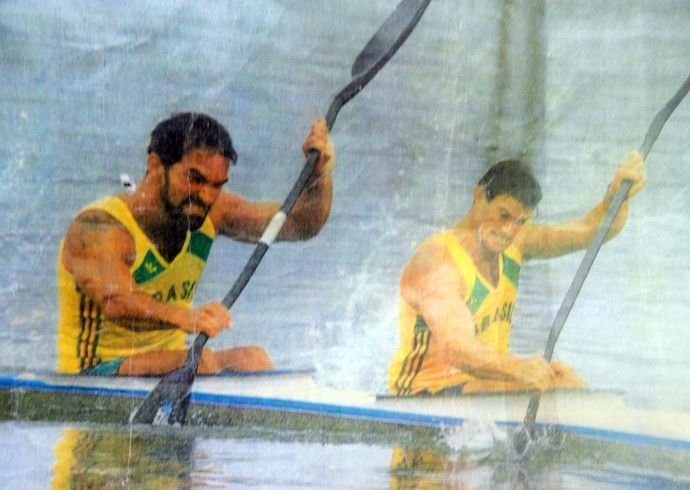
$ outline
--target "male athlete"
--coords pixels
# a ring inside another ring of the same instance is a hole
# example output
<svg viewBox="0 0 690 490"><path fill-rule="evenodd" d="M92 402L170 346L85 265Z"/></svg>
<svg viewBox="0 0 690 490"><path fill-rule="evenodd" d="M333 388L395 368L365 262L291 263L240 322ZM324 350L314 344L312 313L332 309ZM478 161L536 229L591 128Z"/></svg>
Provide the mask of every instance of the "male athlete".
<svg viewBox="0 0 690 490"><path fill-rule="evenodd" d="M223 305L215 301L192 308L192 299L214 239L219 234L244 242L257 242L280 204L268 202L250 202L235 194L221 190L228 179L229 166L238 160L230 136L224 127L211 117L198 113L180 113L160 122L151 133L146 173L132 194L124 193L95 202L85 207L71 224L61 244L58 265L60 316L58 328L58 370L62 372L111 375L161 375L181 366L186 358L185 340L188 334L203 332L212 337L231 326L231 315ZM317 234L329 216L332 198L331 172L335 161L335 154L324 119L318 119L302 147L305 154L311 149L320 151L320 161L277 238L281 240L305 240ZM249 346L217 351L204 349L199 367L200 374L225 370L247 371L272 369L274 365L261 347Z"/></svg>
<svg viewBox="0 0 690 490"><path fill-rule="evenodd" d="M492 167L480 180L474 191L474 201L468 213L450 230L432 236L420 245L404 269L401 280L399 313L400 345L390 366L389 385L391 392L398 396L421 394L454 394L485 391L540 390L555 387L583 387L586 383L568 366L561 362L548 363L541 355L524 359L508 353L508 343L522 259L556 257L588 247L609 204L624 178L633 182L628 198L637 193L645 183L642 156L633 152L619 166L602 202L581 218L550 225L533 223L530 219L542 195L539 185L528 166L519 161L503 161ZM614 237L624 226L628 212L627 198L606 239Z"/></svg>

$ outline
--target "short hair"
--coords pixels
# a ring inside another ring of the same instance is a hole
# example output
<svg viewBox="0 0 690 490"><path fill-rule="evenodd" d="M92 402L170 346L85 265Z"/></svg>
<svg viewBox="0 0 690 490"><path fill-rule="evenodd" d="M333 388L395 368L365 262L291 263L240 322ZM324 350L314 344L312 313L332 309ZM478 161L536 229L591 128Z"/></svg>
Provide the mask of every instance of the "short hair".
<svg viewBox="0 0 690 490"><path fill-rule="evenodd" d="M160 159L164 167L169 167L178 162L189 152L196 148L205 148L217 150L233 164L237 162L237 154L234 148L229 134L223 125L208 115L193 112L173 113L169 118L158 123L151 133L151 138L147 149L147 153L156 153Z"/></svg>
<svg viewBox="0 0 690 490"><path fill-rule="evenodd" d="M495 197L502 194L506 194L511 196L518 200L523 206L534 209L540 201L542 197L542 192L539 184L530 167L520 160L505 160L496 164L489 169L479 181L478 185L482 187L487 200L490 201Z"/></svg>

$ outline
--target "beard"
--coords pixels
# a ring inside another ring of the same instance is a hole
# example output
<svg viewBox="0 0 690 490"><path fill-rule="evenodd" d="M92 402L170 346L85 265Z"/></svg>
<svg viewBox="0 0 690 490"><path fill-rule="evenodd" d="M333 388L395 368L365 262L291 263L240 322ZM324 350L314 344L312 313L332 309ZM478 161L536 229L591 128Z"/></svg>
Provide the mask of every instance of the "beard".
<svg viewBox="0 0 690 490"><path fill-rule="evenodd" d="M208 214L210 207L195 196L190 196L179 204L174 204L169 197L169 187L168 172L166 168L165 175L165 180L163 188L161 191L161 199L166 213L180 229L187 229L191 231L196 231L202 226ZM191 214L192 206L199 208L203 211L203 214Z"/></svg>

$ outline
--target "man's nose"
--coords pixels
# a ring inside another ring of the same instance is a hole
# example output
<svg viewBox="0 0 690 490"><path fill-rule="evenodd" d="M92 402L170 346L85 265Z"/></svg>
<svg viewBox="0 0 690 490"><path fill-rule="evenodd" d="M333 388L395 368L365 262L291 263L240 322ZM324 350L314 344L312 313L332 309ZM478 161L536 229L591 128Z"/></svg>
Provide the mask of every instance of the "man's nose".
<svg viewBox="0 0 690 490"><path fill-rule="evenodd" d="M215 188L211 186L202 186L199 190L197 194L199 198L202 202L208 206L212 205L218 197L220 190Z"/></svg>
<svg viewBox="0 0 690 490"><path fill-rule="evenodd" d="M510 221L505 223L501 228L501 232L506 236L513 239L515 235L520 231L521 225L514 221Z"/></svg>

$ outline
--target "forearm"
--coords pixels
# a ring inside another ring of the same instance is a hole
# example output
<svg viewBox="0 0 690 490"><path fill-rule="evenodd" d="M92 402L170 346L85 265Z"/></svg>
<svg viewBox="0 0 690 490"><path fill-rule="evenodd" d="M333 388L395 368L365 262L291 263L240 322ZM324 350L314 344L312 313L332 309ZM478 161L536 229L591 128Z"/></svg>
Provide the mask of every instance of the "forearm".
<svg viewBox="0 0 690 490"><path fill-rule="evenodd" d="M331 208L333 192L333 182L330 173L310 180L296 202L294 207L289 215L285 225L278 236L278 239L291 241L308 239L317 235L328 219Z"/></svg>
<svg viewBox="0 0 690 490"><path fill-rule="evenodd" d="M109 295L101 300L103 314L106 318L134 331L143 331L167 329L179 329L189 332L193 331L191 310L186 307L161 302L143 292L134 291L130 293Z"/></svg>
<svg viewBox="0 0 690 490"><path fill-rule="evenodd" d="M588 248L596 235L601 222L609 207L610 199L607 193L601 201L584 216L578 219L549 225L531 224L526 231L523 252L523 258L529 258L544 259L557 257ZM628 211L628 204L627 199L621 207L606 237L607 241L616 236L623 228L627 219Z"/></svg>
<svg viewBox="0 0 690 490"><path fill-rule="evenodd" d="M279 240L306 240L317 235L325 223L330 213L332 199L333 185L331 175L335 162L335 151L329 133L326 120L320 117L312 125L310 134L302 145L303 152L309 159L318 154L318 160L314 169L303 190L289 215L286 223L278 237Z"/></svg>
<svg viewBox="0 0 690 490"><path fill-rule="evenodd" d="M609 208L614 196L607 191L602 201L593 208L584 219L589 233L589 235L586 246L593 240L604 217ZM628 200L626 198L618 211L609 231L606 236L607 241L613 238L621 232L627 220L629 207Z"/></svg>
<svg viewBox="0 0 690 490"><path fill-rule="evenodd" d="M582 218L559 223L552 225L541 225L534 223L529 223L525 226L521 241L524 258L552 258L576 251L588 248L593 240L615 194L622 184L626 181L632 182L626 198L617 214L605 239L608 240L616 236L623 228L626 222L628 214L629 199L633 196L645 185L644 170L644 163L639 153L633 152L624 161L620 163L603 199Z"/></svg>
<svg viewBox="0 0 690 490"><path fill-rule="evenodd" d="M522 381L520 374L523 360L511 354L498 352L477 340L469 344L457 343L450 343L446 349L446 359L459 369L478 378L494 380L513 381Z"/></svg>

